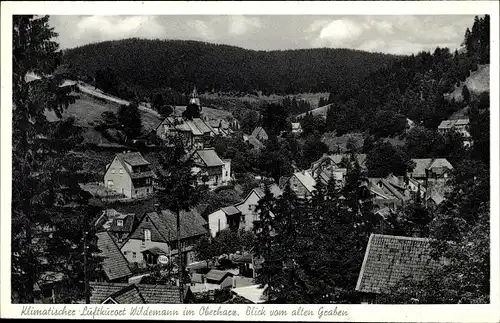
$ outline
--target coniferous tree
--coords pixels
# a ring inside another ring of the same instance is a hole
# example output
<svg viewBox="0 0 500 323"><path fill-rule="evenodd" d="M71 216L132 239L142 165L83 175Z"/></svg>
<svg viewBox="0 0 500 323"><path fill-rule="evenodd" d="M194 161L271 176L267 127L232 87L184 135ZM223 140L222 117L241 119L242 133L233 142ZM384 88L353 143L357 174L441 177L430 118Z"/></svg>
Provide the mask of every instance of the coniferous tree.
<svg viewBox="0 0 500 323"><path fill-rule="evenodd" d="M118 119L123 128L128 140L129 139L138 138L141 134L142 126L141 115L137 103L132 103L132 104L120 106L118 113Z"/></svg>
<svg viewBox="0 0 500 323"><path fill-rule="evenodd" d="M176 229L178 257L178 271L180 275L184 272L180 239L180 234L181 212L188 211L197 204L206 188L204 185L198 185L198 181L192 171L192 159L186 158L184 148L181 138L175 137L170 140L168 144L156 153L157 158L161 168L158 174L158 184L160 187L158 194L158 200L161 206L173 212L176 216ZM182 277L179 281L181 303L183 302L182 281Z"/></svg>
<svg viewBox="0 0 500 323"><path fill-rule="evenodd" d="M57 35L48 24L49 17L13 16L13 120L12 211L11 245L12 251L11 272L12 300L16 303L34 303L35 298L34 287L42 282L44 277L59 286L53 301L57 303L70 303L82 300L86 296L88 302L88 282L99 268L99 259L91 255L97 252L92 222L100 210L89 205L89 194L80 189L78 174L82 167L77 159L68 154L82 139L73 119L61 120L52 123L47 121L44 111L51 110L61 119L64 109L76 99L71 94L73 88L61 86L63 81L57 74L51 76L60 62L61 55L57 43L52 40ZM26 76L29 72L41 76L41 79L27 83ZM84 239L88 249L84 250ZM84 264L86 255L88 263Z"/></svg>

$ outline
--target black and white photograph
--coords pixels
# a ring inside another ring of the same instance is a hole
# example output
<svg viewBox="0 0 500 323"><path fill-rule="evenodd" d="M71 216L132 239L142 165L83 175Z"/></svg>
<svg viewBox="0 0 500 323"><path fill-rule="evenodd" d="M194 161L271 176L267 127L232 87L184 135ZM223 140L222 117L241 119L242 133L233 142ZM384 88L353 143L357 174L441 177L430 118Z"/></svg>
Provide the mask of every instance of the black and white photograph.
<svg viewBox="0 0 500 323"><path fill-rule="evenodd" d="M490 156L490 32L490 14L403 15L279 15L202 15L188 14L128 15L12 15L12 135L11 149L11 184L10 207L10 303L15 304L105 304L234 304L261 305L272 304L488 304L492 303L490 253L490 165L499 156ZM324 306L321 317L342 315L338 307Z"/></svg>

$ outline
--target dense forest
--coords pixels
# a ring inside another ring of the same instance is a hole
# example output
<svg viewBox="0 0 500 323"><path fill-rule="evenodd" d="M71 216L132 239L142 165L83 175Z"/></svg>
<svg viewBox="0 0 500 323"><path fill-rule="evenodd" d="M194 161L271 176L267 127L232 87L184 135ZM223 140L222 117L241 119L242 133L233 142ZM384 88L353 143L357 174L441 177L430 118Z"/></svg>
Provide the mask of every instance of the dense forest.
<svg viewBox="0 0 500 323"><path fill-rule="evenodd" d="M78 73L92 78L99 77L103 70L112 71L117 79L141 93L145 90L152 91L168 88L185 93L190 92L194 84L202 92L234 91L248 93L261 90L264 94L293 94L303 92L322 92L356 83L361 80L371 71L391 64L397 58L391 55L346 49L323 48L277 51L255 51L232 46L193 41L169 40L148 40L134 38L130 39L90 44L64 51L64 60L66 64L71 64Z"/></svg>
<svg viewBox="0 0 500 323"><path fill-rule="evenodd" d="M428 128L436 128L442 120L468 105L473 101L484 101L490 98L472 96L466 86L463 90L464 101L455 102L446 98L445 94L452 92L466 80L470 73L477 70L479 64L489 64L489 15L482 18L476 16L474 22L472 30L467 29L464 36L464 50L451 52L448 48L436 48L433 53L429 52L423 52L399 59L389 67L380 69L369 74L363 81L356 84L337 87L330 93L329 101L332 105L326 116L326 130L331 131L335 130L338 135L349 132L369 130L374 135L383 137L403 134L406 127L405 117Z"/></svg>

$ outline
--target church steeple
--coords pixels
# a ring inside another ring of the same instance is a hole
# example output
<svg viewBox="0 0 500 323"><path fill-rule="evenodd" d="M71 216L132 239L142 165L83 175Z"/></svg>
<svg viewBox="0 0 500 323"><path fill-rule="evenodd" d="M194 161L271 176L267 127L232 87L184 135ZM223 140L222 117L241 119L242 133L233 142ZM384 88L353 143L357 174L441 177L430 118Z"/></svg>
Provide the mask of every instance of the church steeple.
<svg viewBox="0 0 500 323"><path fill-rule="evenodd" d="M201 107L201 106L197 91L196 86L195 86L192 93L191 92L189 103L191 104L195 104Z"/></svg>

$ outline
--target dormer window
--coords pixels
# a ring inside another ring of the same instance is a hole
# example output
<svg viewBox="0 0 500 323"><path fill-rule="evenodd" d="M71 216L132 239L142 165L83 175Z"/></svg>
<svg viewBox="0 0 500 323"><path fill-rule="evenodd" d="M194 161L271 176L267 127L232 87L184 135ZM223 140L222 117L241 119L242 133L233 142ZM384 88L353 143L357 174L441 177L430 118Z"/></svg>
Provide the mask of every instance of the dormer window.
<svg viewBox="0 0 500 323"><path fill-rule="evenodd" d="M123 227L123 220L119 219L118 221L117 219L117 226L122 227Z"/></svg>

